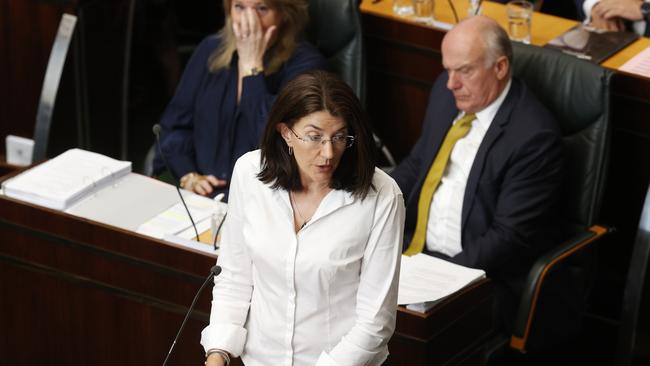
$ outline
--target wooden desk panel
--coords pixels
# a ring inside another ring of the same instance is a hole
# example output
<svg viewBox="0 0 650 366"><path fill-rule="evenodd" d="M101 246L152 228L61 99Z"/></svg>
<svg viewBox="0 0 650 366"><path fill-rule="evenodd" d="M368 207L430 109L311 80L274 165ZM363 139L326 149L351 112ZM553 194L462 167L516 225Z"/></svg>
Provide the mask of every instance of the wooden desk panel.
<svg viewBox="0 0 650 366"><path fill-rule="evenodd" d="M459 365L479 365L485 362L485 344L487 340L494 336L494 323L491 298L492 284L489 280L482 280L449 297L425 314L416 313L401 307L397 315L397 329L389 344L390 354L387 365L394 366Z"/></svg>
<svg viewBox="0 0 650 366"><path fill-rule="evenodd" d="M0 364L38 364L45 360L50 364L70 365L161 364L192 298L215 261L212 257L59 212L22 203L0 196L0 330ZM200 364L204 359L198 341L200 331L207 323L209 309L210 291L205 291L177 346L172 364Z"/></svg>

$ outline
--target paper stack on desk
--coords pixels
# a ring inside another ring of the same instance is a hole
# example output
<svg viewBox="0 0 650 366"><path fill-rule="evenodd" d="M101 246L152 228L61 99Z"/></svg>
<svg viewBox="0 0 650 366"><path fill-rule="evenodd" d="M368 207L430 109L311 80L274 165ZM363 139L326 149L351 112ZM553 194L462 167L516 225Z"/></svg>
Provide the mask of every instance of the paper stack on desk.
<svg viewBox="0 0 650 366"><path fill-rule="evenodd" d="M7 196L50 208L60 210L64 210L80 200L90 193L108 185L131 172L131 161L121 161L99 154L79 149L71 149L6 181L2 185L4 192Z"/></svg>
<svg viewBox="0 0 650 366"><path fill-rule="evenodd" d="M640 75L645 77L650 78L650 47L648 47L633 57L620 67L619 70Z"/></svg>
<svg viewBox="0 0 650 366"><path fill-rule="evenodd" d="M421 312L425 312L429 309L438 301L452 294L470 284L485 277L484 270L470 268L451 263L442 259L423 254L418 254L410 257L402 255L398 297L398 304L407 305L408 309Z"/></svg>

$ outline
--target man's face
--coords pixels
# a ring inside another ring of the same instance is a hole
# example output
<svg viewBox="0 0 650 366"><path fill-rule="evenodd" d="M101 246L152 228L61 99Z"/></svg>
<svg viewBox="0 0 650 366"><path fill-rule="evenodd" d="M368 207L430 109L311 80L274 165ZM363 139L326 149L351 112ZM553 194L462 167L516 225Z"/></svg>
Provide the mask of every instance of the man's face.
<svg viewBox="0 0 650 366"><path fill-rule="evenodd" d="M486 54L484 42L478 37L471 37L467 34L450 33L444 39L442 44L443 66L448 72L447 88L453 92L458 109L467 113L475 113L481 111L497 98L507 83L508 69L509 65L506 56L501 56L490 66L486 60Z"/></svg>

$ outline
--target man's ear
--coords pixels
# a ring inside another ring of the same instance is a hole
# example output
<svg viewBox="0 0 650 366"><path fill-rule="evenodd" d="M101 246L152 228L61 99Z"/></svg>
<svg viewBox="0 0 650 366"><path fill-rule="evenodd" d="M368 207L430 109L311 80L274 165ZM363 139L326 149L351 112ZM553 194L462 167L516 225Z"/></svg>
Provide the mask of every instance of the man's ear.
<svg viewBox="0 0 650 366"><path fill-rule="evenodd" d="M503 80L509 75L510 69L510 64L508 58L505 56L502 56L498 57L494 65L495 70L497 77L499 80Z"/></svg>

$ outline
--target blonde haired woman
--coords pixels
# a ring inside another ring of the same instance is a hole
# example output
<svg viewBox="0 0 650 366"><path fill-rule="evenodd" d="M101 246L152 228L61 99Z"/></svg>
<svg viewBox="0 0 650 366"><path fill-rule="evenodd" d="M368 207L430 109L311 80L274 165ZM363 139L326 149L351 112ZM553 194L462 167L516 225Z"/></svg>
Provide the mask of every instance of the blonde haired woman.
<svg viewBox="0 0 650 366"><path fill-rule="evenodd" d="M188 63L175 94L162 117L161 149L170 166L171 174L180 179L181 187L203 195L213 195L227 190L234 163L240 156L258 146L269 109L275 96L287 81L304 71L324 68L324 60L316 49L301 39L303 30L308 20L306 0L224 0L225 24L219 33L205 38L199 45ZM159 174L165 170L164 160L158 153L154 162L154 174Z"/></svg>

